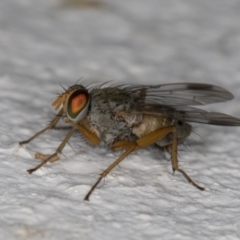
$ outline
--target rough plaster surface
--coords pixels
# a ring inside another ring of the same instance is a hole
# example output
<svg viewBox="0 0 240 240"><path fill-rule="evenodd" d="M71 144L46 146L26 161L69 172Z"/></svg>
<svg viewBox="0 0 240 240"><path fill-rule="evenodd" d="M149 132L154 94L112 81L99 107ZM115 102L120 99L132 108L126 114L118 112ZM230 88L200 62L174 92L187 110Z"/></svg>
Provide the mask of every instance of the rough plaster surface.
<svg viewBox="0 0 240 240"><path fill-rule="evenodd" d="M240 117L240 70L239 66L240 58L240 2L236 0L192 0L108 1L92 4L81 4L56 1L24 0L2 0L0 4L0 175L0 231L1 239L117 239L240 239L240 157L239 138L240 128L231 127L195 126L193 135L179 154L180 166L198 183L207 188L203 193L193 187L179 174L172 175L170 162L162 158L156 150L142 150L130 156L113 170L92 196L90 202L83 202L84 196L100 174L119 155L100 147L93 148L84 142L79 135L74 135L63 151L60 162L49 164L30 176L25 170L37 165L37 161L33 159L36 151L50 153L54 151L66 134L66 131L50 131L26 146L19 147L18 142L27 138L48 124L55 114L50 105L56 94L62 91L60 84L65 87L74 84L78 79L100 81L114 80L118 82L139 83L202 82L220 85L234 93L236 99L231 102L208 106L211 110L220 111Z"/></svg>

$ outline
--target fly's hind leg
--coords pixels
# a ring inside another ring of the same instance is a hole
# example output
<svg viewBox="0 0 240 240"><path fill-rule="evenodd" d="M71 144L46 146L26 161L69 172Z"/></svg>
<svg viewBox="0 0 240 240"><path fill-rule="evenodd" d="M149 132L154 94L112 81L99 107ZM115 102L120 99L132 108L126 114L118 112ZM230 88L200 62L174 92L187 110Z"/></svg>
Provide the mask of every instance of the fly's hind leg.
<svg viewBox="0 0 240 240"><path fill-rule="evenodd" d="M190 183L194 186L200 190L205 190L204 188L196 184L183 170L178 167L178 159L177 155L178 139L178 135L177 130L175 126L170 126L168 127L162 128L155 131L137 140L138 146L139 148L143 148L148 146L156 142L160 139L164 137L170 133L173 133L173 140L171 154L171 159L173 172L177 171L183 174L183 175L188 181Z"/></svg>
<svg viewBox="0 0 240 240"><path fill-rule="evenodd" d="M51 121L50 125L38 132L28 139L24 141L19 142L20 145L26 144L33 140L34 139L39 136L46 131L55 127L55 126L61 117L63 113L63 109L61 109L54 119Z"/></svg>
<svg viewBox="0 0 240 240"><path fill-rule="evenodd" d="M172 149L170 150L171 154L171 158L172 164L173 174L176 170L177 171L183 174L183 175L188 181L190 183L197 188L202 191L205 190L204 188L196 184L183 170L178 167L178 162L177 151L178 143L177 136L177 131L175 127L173 127L173 134L174 134L173 138Z"/></svg>

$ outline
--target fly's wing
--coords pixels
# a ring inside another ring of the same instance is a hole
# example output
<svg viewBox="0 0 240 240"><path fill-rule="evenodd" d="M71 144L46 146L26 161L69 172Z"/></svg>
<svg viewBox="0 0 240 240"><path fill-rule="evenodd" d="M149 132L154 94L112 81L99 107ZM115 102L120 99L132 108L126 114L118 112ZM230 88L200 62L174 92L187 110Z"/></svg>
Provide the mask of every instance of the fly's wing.
<svg viewBox="0 0 240 240"><path fill-rule="evenodd" d="M215 112L209 112L201 109L190 107L174 107L176 108L157 105L145 105L145 108L140 111L144 114L145 114L158 117L162 117L171 118L177 120L181 120L189 122L193 122L198 123L214 125L227 126L240 126L240 119L226 114Z"/></svg>
<svg viewBox="0 0 240 240"><path fill-rule="evenodd" d="M233 99L234 96L226 90L220 87L212 85L207 84L191 83L174 83L176 84L152 85L145 85L129 86L121 88L125 90L131 94L135 94L137 96L141 91L141 96L139 100L139 104L146 104L144 103L172 106L202 105L214 103L223 102Z"/></svg>
<svg viewBox="0 0 240 240"><path fill-rule="evenodd" d="M186 121L190 122L194 122L206 124L224 126L240 126L240 119L226 114L215 112L209 112L202 110L200 112L198 108L198 111L188 112L186 112L185 119Z"/></svg>
<svg viewBox="0 0 240 240"><path fill-rule="evenodd" d="M208 112L204 110L188 106L191 105L204 105L214 103L224 102L233 99L234 96L226 90L220 87L208 84L188 83L175 83L177 84L154 85L129 86L123 89L136 95L136 101L137 103L129 114L148 114L148 115L164 117L173 119L206 124L226 126L240 126L240 119L222 113L214 112Z"/></svg>
<svg viewBox="0 0 240 240"><path fill-rule="evenodd" d="M233 95L226 90L220 87L208 84L192 83L174 83L176 84L153 85L137 85L133 86L125 85L119 85L106 88L104 92L107 96L99 98L95 97L99 106L100 100L111 103L108 107L109 111L114 114L118 112L123 112L130 115L135 114L146 114L154 116L163 117L190 122L194 122L206 124L229 126L240 126L240 119L222 113L212 112L208 112L204 110L195 108L189 106L204 105L214 103L224 102L233 99Z"/></svg>

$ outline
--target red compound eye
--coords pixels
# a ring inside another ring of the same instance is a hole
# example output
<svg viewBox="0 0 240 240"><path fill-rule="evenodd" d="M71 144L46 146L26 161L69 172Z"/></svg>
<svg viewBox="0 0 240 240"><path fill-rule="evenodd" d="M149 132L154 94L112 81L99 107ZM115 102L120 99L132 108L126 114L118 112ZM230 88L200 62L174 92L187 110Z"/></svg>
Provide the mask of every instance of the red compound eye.
<svg viewBox="0 0 240 240"><path fill-rule="evenodd" d="M87 104L89 99L89 95L87 91L82 89L78 90L77 90L69 97L67 105L67 112L69 117L74 120L75 119L79 116L82 111L83 110L84 110Z"/></svg>
<svg viewBox="0 0 240 240"><path fill-rule="evenodd" d="M82 110L82 109L85 105L87 101L86 98L86 96L82 94L80 94L76 96L72 99L71 105L71 109L73 114L77 113Z"/></svg>

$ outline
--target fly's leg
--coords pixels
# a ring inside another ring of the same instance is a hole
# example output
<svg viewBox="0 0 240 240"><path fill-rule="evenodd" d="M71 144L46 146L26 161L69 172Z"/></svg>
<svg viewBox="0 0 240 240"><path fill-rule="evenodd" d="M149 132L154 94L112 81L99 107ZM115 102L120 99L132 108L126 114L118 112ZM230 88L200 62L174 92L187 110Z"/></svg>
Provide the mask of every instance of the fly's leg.
<svg viewBox="0 0 240 240"><path fill-rule="evenodd" d="M121 140L117 142L116 142L111 145L111 150L115 151L126 150L128 149L130 144L135 142L129 141ZM136 148L135 150L137 150Z"/></svg>
<svg viewBox="0 0 240 240"><path fill-rule="evenodd" d="M205 189L201 187L196 184L183 170L178 168L177 148L178 144L177 139L177 131L175 127L174 126L170 126L168 127L162 128L150 133L134 142L128 141L120 141L115 143L110 147L114 150L125 150L125 152L116 160L104 171L101 174L99 178L95 184L92 187L84 199L88 201L91 194L103 178L117 165L127 156L132 152L138 150L138 149L147 147L153 144L170 133L174 134L172 146L172 165L173 171L178 171L183 174L184 177L191 183L196 187L201 190Z"/></svg>
<svg viewBox="0 0 240 240"><path fill-rule="evenodd" d="M44 161L52 155L50 154L43 154L38 152L36 153L35 154L35 159L39 159L43 161ZM55 156L54 159L52 156L51 160L48 161L52 163L57 161L60 160L59 156Z"/></svg>
<svg viewBox="0 0 240 240"><path fill-rule="evenodd" d="M116 160L104 171L101 174L99 178L95 184L92 187L84 199L88 201L90 196L93 191L104 177L117 165L127 156L132 152L137 150L141 148L144 148L155 143L155 142L164 137L168 134L172 132L173 132L173 127L165 127L167 128L162 128L155 131L135 141L120 141L115 143L110 147L114 150L125 150L125 152Z"/></svg>
<svg viewBox="0 0 240 240"><path fill-rule="evenodd" d="M26 144L33 140L34 139L39 136L46 131L55 127L55 126L61 117L63 113L63 109L61 109L54 119L51 122L49 126L43 129L35 134L30 138L27 140L19 142L20 145Z"/></svg>
<svg viewBox="0 0 240 240"><path fill-rule="evenodd" d="M27 170L30 174L32 173L43 166L45 164L50 161L50 162L56 159L57 158L59 153L61 153L62 149L64 148L66 144L69 140L73 133L76 129L74 125L63 141L57 149L55 153L54 153L48 157L41 163L34 168Z"/></svg>
<svg viewBox="0 0 240 240"><path fill-rule="evenodd" d="M178 145L177 137L178 137L177 131L175 126L171 126L163 128L162 128L155 131L137 140L138 144L138 146L142 148L145 147L146 147L154 143L161 138L165 137L167 134L172 133L174 134L173 139L171 155L171 157L173 172L177 171L183 174L183 175L188 181L190 183L194 186L200 190L206 190L202 187L201 187L194 182L183 170L178 167L177 149Z"/></svg>
<svg viewBox="0 0 240 240"><path fill-rule="evenodd" d="M172 147L171 153L171 157L173 173L176 171L180 172L187 180L190 183L197 188L202 191L205 190L204 188L196 184L183 170L178 167L178 163L177 150L178 145L177 136L177 131L175 127L173 127L173 131L172 132L174 133Z"/></svg>
<svg viewBox="0 0 240 240"><path fill-rule="evenodd" d="M51 128L54 130L68 130L72 128L72 126L55 126Z"/></svg>
<svg viewBox="0 0 240 240"><path fill-rule="evenodd" d="M95 134L86 128L79 124L76 124L71 130L66 137L54 154L50 155L51 154L46 154L36 153L35 155L35 159L39 159L43 161L43 162L33 169L29 169L28 171L30 174L38 169L46 163L49 162L53 163L54 162L59 160L60 159L58 155L58 153L60 153L70 138L75 129L77 129L81 132L88 142L92 144L93 145L98 145L100 142L100 138Z"/></svg>
<svg viewBox="0 0 240 240"><path fill-rule="evenodd" d="M130 145L126 151L116 160L104 171L101 174L98 180L97 181L92 187L85 197L84 200L89 201L89 198L90 196L93 191L104 177L106 177L109 172L117 165L128 155L132 152L134 151L137 146L138 145L134 142L129 142L129 146Z"/></svg>
<svg viewBox="0 0 240 240"><path fill-rule="evenodd" d="M87 128L80 124L76 124L76 127L81 133L89 143L95 146L99 144L101 140L98 136Z"/></svg>

